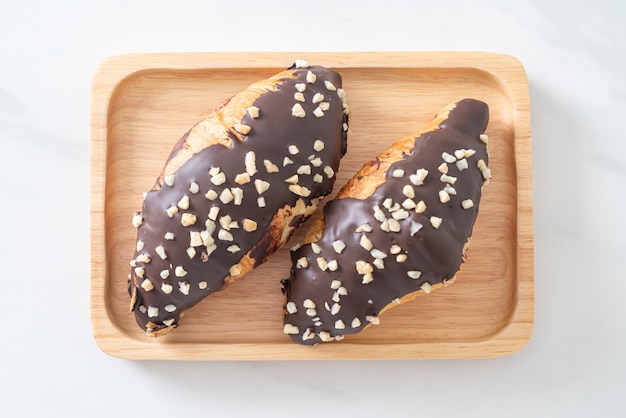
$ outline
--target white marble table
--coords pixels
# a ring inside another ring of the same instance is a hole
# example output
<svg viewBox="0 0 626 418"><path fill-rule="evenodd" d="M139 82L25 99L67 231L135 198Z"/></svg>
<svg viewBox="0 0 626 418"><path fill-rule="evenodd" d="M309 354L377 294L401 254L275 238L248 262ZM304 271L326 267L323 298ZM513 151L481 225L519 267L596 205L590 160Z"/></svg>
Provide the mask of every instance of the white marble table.
<svg viewBox="0 0 626 418"><path fill-rule="evenodd" d="M57 2L0 0L0 141L4 166L0 188L1 278L0 415L9 417L138 416L318 416L324 412L337 416L614 417L626 415L626 273L621 258L626 252L626 223L619 218L626 206L626 165L623 120L626 115L626 28L626 3L615 1L489 1L459 2L361 1L274 2L272 6L255 2L126 1L86 2L63 0ZM533 337L526 348L513 356L481 360L441 360L330 362L130 362L103 355L91 337L89 309L89 85L97 64L108 55L131 52L205 51L476 50L506 53L518 57L527 69L531 93L534 171L536 316Z"/></svg>

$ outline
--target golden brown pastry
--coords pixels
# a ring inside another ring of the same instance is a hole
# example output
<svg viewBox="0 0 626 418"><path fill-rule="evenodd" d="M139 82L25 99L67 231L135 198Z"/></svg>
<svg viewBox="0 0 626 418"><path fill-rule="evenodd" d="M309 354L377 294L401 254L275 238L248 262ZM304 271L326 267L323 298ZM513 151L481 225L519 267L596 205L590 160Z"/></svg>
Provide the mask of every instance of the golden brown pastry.
<svg viewBox="0 0 626 418"><path fill-rule="evenodd" d="M348 113L341 78L337 72L299 60L289 69L250 86L227 101L183 136L174 148L154 186L145 196L142 211L135 214L133 224L138 228L136 248L129 277L131 308L139 325L150 336L161 335L178 326L183 311L192 307L208 295L225 287L265 261L288 240L292 232L314 212L320 199L331 192L340 160L346 151Z"/></svg>
<svg viewBox="0 0 626 418"><path fill-rule="evenodd" d="M422 133L398 141L387 151L368 163L341 189L336 198L325 205L323 217L309 231L302 246L292 250L291 277L283 282L284 300L284 332L298 343L310 345L342 339L344 335L358 333L371 324L378 324L380 314L389 308L453 283L464 259L478 211L482 187L489 179L486 127L489 113L487 104L476 100L465 99L442 110Z"/></svg>

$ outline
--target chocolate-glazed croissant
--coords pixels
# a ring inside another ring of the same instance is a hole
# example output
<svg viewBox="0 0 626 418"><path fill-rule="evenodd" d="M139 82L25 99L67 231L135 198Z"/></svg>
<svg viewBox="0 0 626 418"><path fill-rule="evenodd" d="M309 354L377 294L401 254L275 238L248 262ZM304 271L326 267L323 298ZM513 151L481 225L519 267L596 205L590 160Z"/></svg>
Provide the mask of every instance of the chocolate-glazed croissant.
<svg viewBox="0 0 626 418"><path fill-rule="evenodd" d="M161 335L178 326L183 311L195 305L208 295L225 287L265 261L288 240L292 232L314 212L320 199L331 192L340 160L346 151L348 112L340 75L334 71L299 60L289 69L250 86L227 101L183 136L174 148L154 186L145 196L142 211L135 214L133 224L138 228L136 248L129 277L131 308L139 325L150 336Z"/></svg>
<svg viewBox="0 0 626 418"><path fill-rule="evenodd" d="M391 148L368 163L341 189L336 198L325 205L323 216L309 231L302 246L291 251L292 266L290 278L284 281L284 332L298 343L312 345L342 339L344 335L358 333L371 324L378 324L380 314L389 308L452 283L464 261L478 210L482 187L489 179L486 127L488 120L488 105L476 100L466 99L443 109L422 133L396 142Z"/></svg>

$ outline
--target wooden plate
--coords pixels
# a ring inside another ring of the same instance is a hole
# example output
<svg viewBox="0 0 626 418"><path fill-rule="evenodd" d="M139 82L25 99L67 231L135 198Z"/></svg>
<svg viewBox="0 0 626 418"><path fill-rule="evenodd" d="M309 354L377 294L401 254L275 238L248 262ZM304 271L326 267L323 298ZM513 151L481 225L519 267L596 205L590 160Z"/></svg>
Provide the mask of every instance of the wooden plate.
<svg viewBox="0 0 626 418"><path fill-rule="evenodd" d="M92 85L91 224L91 313L94 337L102 350L114 356L132 359L356 359L493 357L512 353L523 347L531 336L534 306L530 118L527 80L522 65L513 57L490 53L209 53L124 55L105 60L96 72ZM127 279L136 236L130 220L134 211L141 209L142 193L151 187L175 141L221 102L248 85L288 67L297 58L337 69L342 75L351 113L348 152L342 162L335 188L341 187L363 164L399 138L422 129L444 105L466 98L477 98L490 104L491 116L487 132L490 138L492 182L486 187L467 262L454 285L391 310L381 316L381 324L336 343L311 347L294 344L282 331L282 297L279 281L288 276L290 265L288 247L301 240L306 224L271 260L222 292L212 295L187 313L179 328L162 338L147 338L130 313Z"/></svg>

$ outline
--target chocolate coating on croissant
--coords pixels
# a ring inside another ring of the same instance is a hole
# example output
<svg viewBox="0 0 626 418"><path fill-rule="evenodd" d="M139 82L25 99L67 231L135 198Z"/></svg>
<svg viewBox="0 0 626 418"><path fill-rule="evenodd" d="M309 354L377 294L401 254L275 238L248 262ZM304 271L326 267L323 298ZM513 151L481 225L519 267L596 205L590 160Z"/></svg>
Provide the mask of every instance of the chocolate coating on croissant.
<svg viewBox="0 0 626 418"><path fill-rule="evenodd" d="M291 277L283 282L285 297L284 331L296 342L309 345L341 339L344 335L360 332L369 324L379 324L378 314L416 292L429 293L433 286L439 287L455 277L464 259L465 247L469 240L478 211L482 187L489 177L485 130L488 120L488 106L483 102L467 99L458 103L436 129L415 138L414 147L398 161L388 166L383 182L364 200L344 196L343 190L324 207L324 225L320 238L293 251ZM367 164L362 171L372 173L385 166L379 157ZM357 180L367 184L367 174Z"/></svg>
<svg viewBox="0 0 626 418"><path fill-rule="evenodd" d="M168 172L167 167L189 143L189 132L176 144L160 177L152 190L146 194L142 211L133 218L137 227L137 249L132 260L129 287L131 306L138 324L151 336L160 335L177 326L183 311L195 305L208 295L221 289L264 261L286 242L294 228L307 219L314 210L319 199L331 192L340 160L346 150L347 112L340 74L323 67L306 65L299 68L293 67L256 98L243 117L231 126L225 126L226 137L192 155L173 171ZM232 100L222 106L232 105Z"/></svg>

